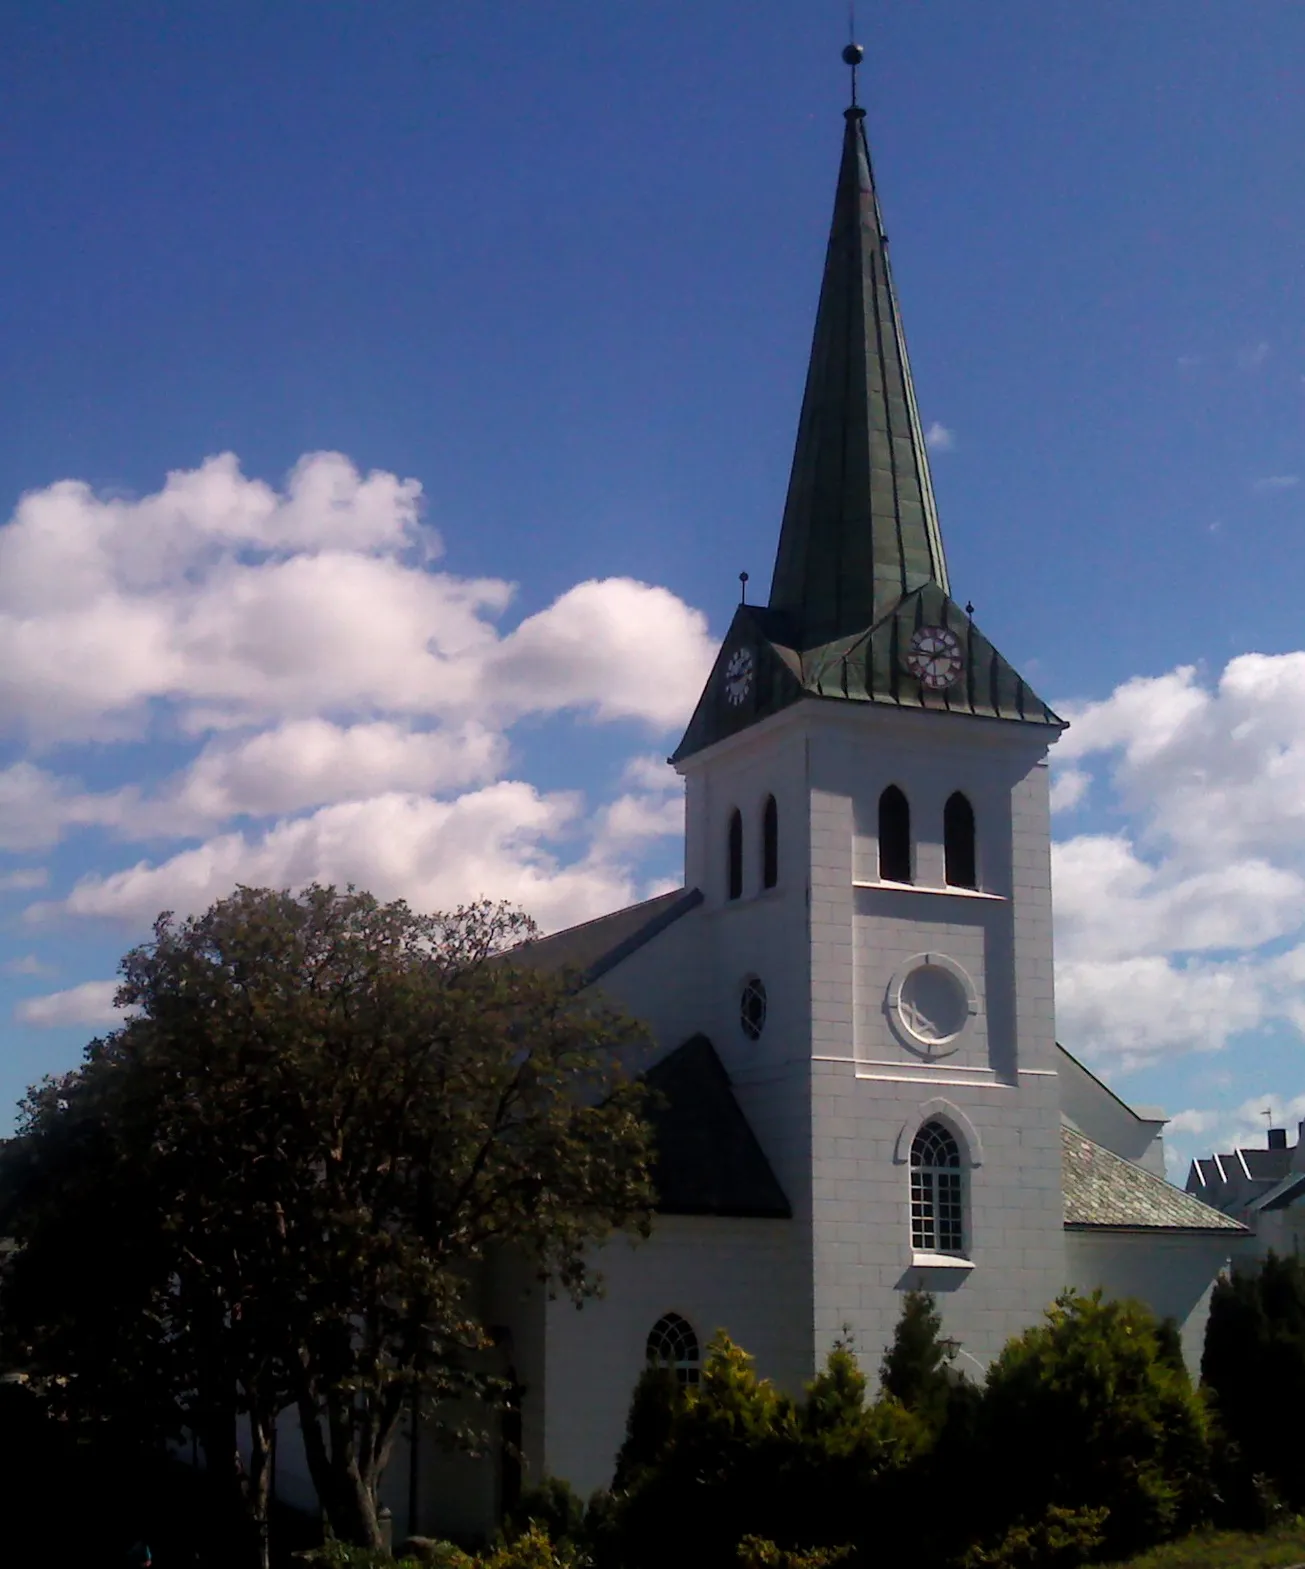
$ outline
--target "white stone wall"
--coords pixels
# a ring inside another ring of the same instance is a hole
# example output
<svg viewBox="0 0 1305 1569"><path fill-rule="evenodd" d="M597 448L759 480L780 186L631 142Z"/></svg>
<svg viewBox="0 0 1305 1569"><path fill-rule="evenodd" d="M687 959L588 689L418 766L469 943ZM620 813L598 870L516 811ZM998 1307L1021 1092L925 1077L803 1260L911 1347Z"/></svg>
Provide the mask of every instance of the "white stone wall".
<svg viewBox="0 0 1305 1569"><path fill-rule="evenodd" d="M583 1494L610 1484L615 1458L623 1439L631 1392L645 1364L647 1336L658 1319L672 1311L692 1324L704 1350L719 1327L756 1358L759 1371L796 1393L808 1373L805 1337L798 1332L805 1317L803 1271L793 1252L795 1229L789 1221L659 1216L651 1239L636 1246L623 1241L606 1246L595 1258L607 1284L603 1298L577 1307L559 1298L547 1304L546 1414L542 1468L566 1479Z"/></svg>
<svg viewBox="0 0 1305 1569"><path fill-rule="evenodd" d="M1162 1318L1173 1318L1179 1326L1185 1361L1193 1378L1198 1377L1211 1292L1218 1274L1240 1256L1245 1243L1216 1236L1145 1234L1102 1229L1066 1232L1066 1284L1086 1293L1099 1287L1108 1298L1141 1300Z"/></svg>
<svg viewBox="0 0 1305 1569"><path fill-rule="evenodd" d="M814 1358L848 1326L871 1363L891 1337L905 1289L920 1285L937 1293L946 1330L959 1341L971 1374L986 1364L1010 1335L1034 1321L1063 1284L1063 1207L1054 1051L1049 844L1044 732L960 717L832 707L810 716L813 1144ZM949 1125L967 1157L966 1259L923 1263L911 1251L908 1158L913 1133L932 1116ZM961 1037L942 1052L929 1052L893 1026L889 985L913 957L927 953L964 972L975 1010ZM889 783L902 788L911 804L915 882L909 890L878 883L878 797ZM976 816L980 889L970 893L945 887L942 832L944 802L958 788L968 796Z"/></svg>
<svg viewBox="0 0 1305 1569"><path fill-rule="evenodd" d="M1164 1158L1162 1119L1141 1117L1065 1051L1058 1052L1061 1110L1069 1124L1095 1142L1163 1178L1166 1174Z"/></svg>

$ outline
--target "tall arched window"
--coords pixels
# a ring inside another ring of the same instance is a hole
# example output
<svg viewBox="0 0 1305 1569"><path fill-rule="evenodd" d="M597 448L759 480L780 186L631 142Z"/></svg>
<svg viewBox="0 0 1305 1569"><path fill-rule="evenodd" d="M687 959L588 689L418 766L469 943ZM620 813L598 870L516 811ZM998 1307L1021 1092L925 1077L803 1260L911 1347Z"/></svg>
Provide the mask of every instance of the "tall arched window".
<svg viewBox="0 0 1305 1569"><path fill-rule="evenodd" d="M671 1312L659 1319L649 1334L646 1346L646 1357L649 1364L668 1369L680 1385L697 1385L700 1377L700 1350L697 1336L691 1325L681 1315Z"/></svg>
<svg viewBox="0 0 1305 1569"><path fill-rule="evenodd" d="M952 794L945 804L944 815L945 880L948 885L972 889L977 888L976 838L973 808L965 795L958 791Z"/></svg>
<svg viewBox="0 0 1305 1569"><path fill-rule="evenodd" d="M878 838L879 878L884 881L907 883L912 882L910 810L906 796L896 785L890 785L883 792L879 800L878 817Z"/></svg>
<svg viewBox="0 0 1305 1569"><path fill-rule="evenodd" d="M730 815L727 840L727 879L728 899L735 900L742 896L743 884L743 834L742 817L739 809L734 809Z"/></svg>
<svg viewBox="0 0 1305 1569"><path fill-rule="evenodd" d="M912 1248L916 1251L961 1254L964 1249L962 1170L960 1150L956 1139L942 1123L930 1120L920 1128L912 1144L910 1158Z"/></svg>
<svg viewBox="0 0 1305 1569"><path fill-rule="evenodd" d="M774 795L769 795L766 800L763 811L762 834L762 843L763 887L767 889L775 887L778 881L778 814L777 805Z"/></svg>

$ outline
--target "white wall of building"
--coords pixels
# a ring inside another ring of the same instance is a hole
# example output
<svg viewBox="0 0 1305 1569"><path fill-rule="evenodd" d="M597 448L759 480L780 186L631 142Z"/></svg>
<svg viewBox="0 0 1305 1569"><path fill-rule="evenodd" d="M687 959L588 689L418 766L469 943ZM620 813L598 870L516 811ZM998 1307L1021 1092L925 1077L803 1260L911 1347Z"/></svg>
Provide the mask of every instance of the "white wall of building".
<svg viewBox="0 0 1305 1569"><path fill-rule="evenodd" d="M542 1469L565 1478L584 1495L610 1484L616 1455L623 1440L631 1393L645 1365L648 1334L661 1316L674 1311L693 1325L705 1354L708 1340L721 1327L756 1359L758 1371L796 1394L808 1374L806 1337L800 1331L806 1316L803 1271L793 1255L794 1226L786 1221L665 1216L657 1219L652 1238L642 1243L614 1242L595 1256L605 1280L604 1297L578 1308L562 1298L548 1302L545 1436Z"/></svg>
<svg viewBox="0 0 1305 1569"><path fill-rule="evenodd" d="M1066 1284L1086 1293L1100 1288L1108 1298L1141 1300L1162 1318L1172 1318L1179 1327L1185 1361L1194 1379L1198 1377L1211 1295L1216 1277L1239 1256L1244 1244L1219 1236L1147 1234L1102 1228L1066 1232Z"/></svg>
<svg viewBox="0 0 1305 1569"><path fill-rule="evenodd" d="M1063 1204L1053 1015L1046 732L964 717L841 708L817 713L810 740L812 786L813 1144L816 1355L848 1324L869 1358L891 1338L905 1289L918 1285L936 1292L947 1332L958 1340L971 1373L991 1359L1008 1337L1035 1319L1063 1284ZM920 1124L935 1117L948 1126L962 1147L968 1188L965 1259L926 1259L911 1252L909 1196L909 1144ZM973 1015L957 1039L931 1051L902 1031L891 1007L892 981L928 953L962 975L973 999ZM902 788L912 807L914 886L885 886L878 880L878 801L890 783ZM942 830L944 804L955 789L968 796L976 817L980 887L974 893L945 887Z"/></svg>
<svg viewBox="0 0 1305 1569"><path fill-rule="evenodd" d="M1166 1177L1163 1142L1164 1119L1140 1115L1120 1099L1066 1051L1057 1053L1062 1113L1070 1125L1098 1144L1162 1177Z"/></svg>

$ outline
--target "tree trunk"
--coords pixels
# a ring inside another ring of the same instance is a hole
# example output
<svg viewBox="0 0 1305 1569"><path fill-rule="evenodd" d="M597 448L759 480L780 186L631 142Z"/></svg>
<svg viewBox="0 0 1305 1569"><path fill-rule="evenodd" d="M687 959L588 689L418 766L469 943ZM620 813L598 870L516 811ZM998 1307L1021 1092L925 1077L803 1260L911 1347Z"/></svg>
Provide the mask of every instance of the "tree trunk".
<svg viewBox="0 0 1305 1569"><path fill-rule="evenodd" d="M329 1410L323 1411L312 1397L301 1393L298 1408L310 1475L321 1506L333 1534L341 1541L362 1547L379 1548L383 1545L374 1493L360 1471L347 1417ZM329 1448L322 1432L324 1418L332 1436Z"/></svg>
<svg viewBox="0 0 1305 1569"><path fill-rule="evenodd" d="M246 1512L252 1527L253 1543L253 1557L258 1569L270 1569L270 1508L272 1469L272 1447L276 1417L269 1421L250 1414L250 1457L245 1488Z"/></svg>

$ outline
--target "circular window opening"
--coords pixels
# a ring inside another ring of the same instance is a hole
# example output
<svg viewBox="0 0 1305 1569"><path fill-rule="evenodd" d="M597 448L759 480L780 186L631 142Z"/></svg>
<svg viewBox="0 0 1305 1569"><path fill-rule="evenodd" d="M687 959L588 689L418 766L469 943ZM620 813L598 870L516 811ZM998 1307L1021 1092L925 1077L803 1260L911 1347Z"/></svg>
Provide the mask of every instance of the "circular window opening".
<svg viewBox="0 0 1305 1569"><path fill-rule="evenodd" d="M753 977L747 981L742 992L740 1002L740 1021L743 1032L751 1040L758 1040L764 1028L767 1011L767 997L764 985L759 978Z"/></svg>
<svg viewBox="0 0 1305 1569"><path fill-rule="evenodd" d="M898 1008L903 1024L917 1039L931 1046L943 1044L958 1036L968 1020L969 1002L961 982L946 969L934 964L924 964L911 971L901 983Z"/></svg>

